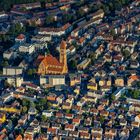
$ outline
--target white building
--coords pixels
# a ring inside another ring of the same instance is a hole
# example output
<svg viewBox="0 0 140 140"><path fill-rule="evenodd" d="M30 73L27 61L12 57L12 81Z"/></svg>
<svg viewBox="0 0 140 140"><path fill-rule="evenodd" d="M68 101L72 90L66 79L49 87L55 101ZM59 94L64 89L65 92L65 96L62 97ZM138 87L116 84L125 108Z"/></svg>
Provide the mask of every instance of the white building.
<svg viewBox="0 0 140 140"><path fill-rule="evenodd" d="M43 110L45 111L42 112L42 116L43 115L47 117L51 117L53 115L52 111Z"/></svg>
<svg viewBox="0 0 140 140"><path fill-rule="evenodd" d="M23 72L23 68L19 67L4 67L3 70L3 75L9 75L7 76L11 75L15 76L16 75L21 75Z"/></svg>
<svg viewBox="0 0 140 140"><path fill-rule="evenodd" d="M38 35L32 37L31 41L36 42L47 42L51 41L52 38L51 35L42 35L38 34Z"/></svg>
<svg viewBox="0 0 140 140"><path fill-rule="evenodd" d="M35 46L32 44L26 44L28 43L21 45L19 48L19 52L31 54L35 51Z"/></svg>
<svg viewBox="0 0 140 140"><path fill-rule="evenodd" d="M63 75L47 75L45 76L41 76L40 79L40 85L47 85L51 87L54 86L61 85L65 85L65 76Z"/></svg>
<svg viewBox="0 0 140 140"><path fill-rule="evenodd" d="M13 59L17 57L17 52L16 52L11 49L8 50L3 53L3 58L9 59L8 60L13 58Z"/></svg>

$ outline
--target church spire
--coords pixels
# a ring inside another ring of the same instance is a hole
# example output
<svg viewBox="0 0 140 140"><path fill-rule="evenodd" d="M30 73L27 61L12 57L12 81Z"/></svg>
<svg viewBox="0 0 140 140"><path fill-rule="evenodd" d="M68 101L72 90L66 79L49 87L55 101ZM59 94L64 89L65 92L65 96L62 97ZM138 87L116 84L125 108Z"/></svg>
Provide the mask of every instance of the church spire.
<svg viewBox="0 0 140 140"><path fill-rule="evenodd" d="M66 73L67 73L67 61L66 48L67 46L66 41L62 40L60 46L60 63L63 64L63 72Z"/></svg>

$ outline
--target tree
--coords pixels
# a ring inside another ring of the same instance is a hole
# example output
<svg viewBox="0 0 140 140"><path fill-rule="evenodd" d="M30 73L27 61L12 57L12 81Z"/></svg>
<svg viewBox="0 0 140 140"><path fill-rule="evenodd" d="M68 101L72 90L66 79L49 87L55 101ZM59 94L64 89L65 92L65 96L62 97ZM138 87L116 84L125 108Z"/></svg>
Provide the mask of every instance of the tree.
<svg viewBox="0 0 140 140"><path fill-rule="evenodd" d="M70 14L67 14L63 15L63 22L65 23L69 22L72 18L72 15Z"/></svg>
<svg viewBox="0 0 140 140"><path fill-rule="evenodd" d="M101 124L103 124L105 120L106 119L102 116L100 116L100 120Z"/></svg>
<svg viewBox="0 0 140 140"><path fill-rule="evenodd" d="M4 81L4 87L9 88L7 87L11 87L11 85L6 81Z"/></svg>
<svg viewBox="0 0 140 140"><path fill-rule="evenodd" d="M96 57L95 53L93 51L89 56L91 60L91 64L92 63L95 61Z"/></svg>
<svg viewBox="0 0 140 140"><path fill-rule="evenodd" d="M26 106L25 105L22 109L22 110L23 113L27 113L27 109L28 110Z"/></svg>
<svg viewBox="0 0 140 140"><path fill-rule="evenodd" d="M3 67L9 66L9 64L7 60L3 60L1 64L2 68Z"/></svg>
<svg viewBox="0 0 140 140"><path fill-rule="evenodd" d="M46 17L46 24L49 25L53 23L54 21L53 17L49 15Z"/></svg>
<svg viewBox="0 0 140 140"><path fill-rule="evenodd" d="M41 119L44 123L47 119L48 118L44 115L42 115Z"/></svg>
<svg viewBox="0 0 140 140"><path fill-rule="evenodd" d="M136 99L139 97L140 93L138 90L136 90L132 92L132 97Z"/></svg>
<svg viewBox="0 0 140 140"><path fill-rule="evenodd" d="M105 14L108 15L110 12L108 5L103 5L102 8Z"/></svg>
<svg viewBox="0 0 140 140"><path fill-rule="evenodd" d="M75 60L71 60L69 66L71 70L76 70L77 68L77 61Z"/></svg>
<svg viewBox="0 0 140 140"><path fill-rule="evenodd" d="M25 33L26 29L25 26L19 23L15 23L17 24L13 24L10 28L8 34L15 36L16 36L21 33Z"/></svg>
<svg viewBox="0 0 140 140"><path fill-rule="evenodd" d="M122 52L125 59L126 59L130 56L130 52L127 50L125 50Z"/></svg>
<svg viewBox="0 0 140 140"><path fill-rule="evenodd" d="M116 35L115 30L116 29L112 29L111 28L110 33L113 37Z"/></svg>
<svg viewBox="0 0 140 140"><path fill-rule="evenodd" d="M114 101L115 99L115 95L113 93L111 96L111 100Z"/></svg>
<svg viewBox="0 0 140 140"><path fill-rule="evenodd" d="M30 101L27 99L22 99L22 105L28 107L30 106Z"/></svg>
<svg viewBox="0 0 140 140"><path fill-rule="evenodd" d="M32 70L33 75L34 74L36 74L36 69L34 67Z"/></svg>
<svg viewBox="0 0 140 140"><path fill-rule="evenodd" d="M65 112L68 114L69 112L70 114L70 110L68 108Z"/></svg>
<svg viewBox="0 0 140 140"><path fill-rule="evenodd" d="M29 69L27 73L30 77L31 75L32 77L33 73L32 69Z"/></svg>

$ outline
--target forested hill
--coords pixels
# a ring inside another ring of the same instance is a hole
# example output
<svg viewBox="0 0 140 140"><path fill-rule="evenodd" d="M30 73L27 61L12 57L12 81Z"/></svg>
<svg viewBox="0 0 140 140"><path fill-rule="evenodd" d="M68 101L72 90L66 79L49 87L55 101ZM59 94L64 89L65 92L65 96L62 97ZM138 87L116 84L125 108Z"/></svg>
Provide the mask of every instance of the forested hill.
<svg viewBox="0 0 140 140"><path fill-rule="evenodd" d="M53 0L0 0L0 11L5 10L6 10L6 11L10 9L13 4L17 4L26 3L39 2L52 2ZM54 0L56 1L57 1L59 0Z"/></svg>

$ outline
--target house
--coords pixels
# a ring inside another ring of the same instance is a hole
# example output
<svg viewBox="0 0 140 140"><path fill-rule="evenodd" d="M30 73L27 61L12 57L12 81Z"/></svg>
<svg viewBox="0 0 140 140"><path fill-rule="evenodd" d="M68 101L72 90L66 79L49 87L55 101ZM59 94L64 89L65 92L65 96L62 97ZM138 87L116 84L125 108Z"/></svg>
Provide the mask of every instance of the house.
<svg viewBox="0 0 140 140"><path fill-rule="evenodd" d="M88 82L87 89L92 90L98 90L98 86L97 83L90 82L89 84Z"/></svg>
<svg viewBox="0 0 140 140"><path fill-rule="evenodd" d="M93 19L99 18L103 18L104 16L104 11L103 10L99 10L94 13L89 15L89 17L91 17Z"/></svg>
<svg viewBox="0 0 140 140"><path fill-rule="evenodd" d="M61 36L67 34L65 33L69 33L72 29L72 27L70 23L68 23L59 28L39 28L38 34L45 35L57 36Z"/></svg>
<svg viewBox="0 0 140 140"><path fill-rule="evenodd" d="M29 89L39 91L40 89L40 87L32 83L24 83L25 86L28 91Z"/></svg>
<svg viewBox="0 0 140 140"><path fill-rule="evenodd" d="M140 125L140 115L137 115L135 118L135 122L138 122Z"/></svg>
<svg viewBox="0 0 140 140"><path fill-rule="evenodd" d="M66 119L73 119L74 115L75 114L66 113L65 116Z"/></svg>
<svg viewBox="0 0 140 140"><path fill-rule="evenodd" d="M131 126L135 128L139 128L140 124L139 122L133 121L131 124Z"/></svg>
<svg viewBox="0 0 140 140"><path fill-rule="evenodd" d="M139 100L129 98L131 99L127 100L129 101L133 104L131 106L130 104L129 111L131 111L140 112L140 104Z"/></svg>
<svg viewBox="0 0 140 140"><path fill-rule="evenodd" d="M65 130L68 131L74 131L75 129L75 125L71 124L65 124Z"/></svg>
<svg viewBox="0 0 140 140"><path fill-rule="evenodd" d="M105 131L105 134L114 136L114 138L117 134L117 130L116 129L112 129L108 128L110 129L107 128Z"/></svg>
<svg viewBox="0 0 140 140"><path fill-rule="evenodd" d="M89 133L89 128L85 127L78 127L78 132L83 133Z"/></svg>
<svg viewBox="0 0 140 140"><path fill-rule="evenodd" d="M9 50L4 51L3 56L3 58L5 58L9 60L14 59L17 57L17 52L12 49L7 49Z"/></svg>
<svg viewBox="0 0 140 140"><path fill-rule="evenodd" d="M67 110L71 109L72 106L73 105L68 102L64 102L62 105L62 109L69 109Z"/></svg>
<svg viewBox="0 0 140 140"><path fill-rule="evenodd" d="M138 68L140 65L138 61L130 61L130 67L133 68Z"/></svg>
<svg viewBox="0 0 140 140"><path fill-rule="evenodd" d="M4 123L6 120L6 114L1 112L0 113L0 124Z"/></svg>
<svg viewBox="0 0 140 140"><path fill-rule="evenodd" d="M16 42L19 43L25 43L26 41L26 36L23 34L19 34L15 39Z"/></svg>
<svg viewBox="0 0 140 140"><path fill-rule="evenodd" d="M80 138L83 139L90 139L90 134L88 133L80 132Z"/></svg>
<svg viewBox="0 0 140 140"><path fill-rule="evenodd" d="M61 128L61 124L56 123L52 123L52 128L54 128L60 130ZM59 130L59 134L63 131L60 132Z"/></svg>
<svg viewBox="0 0 140 140"><path fill-rule="evenodd" d="M74 90L74 93L78 94L76 95L80 94L80 87L78 86L76 86Z"/></svg>
<svg viewBox="0 0 140 140"><path fill-rule="evenodd" d="M69 131L69 136L76 138L80 137L79 136L79 132L77 131Z"/></svg>
<svg viewBox="0 0 140 140"><path fill-rule="evenodd" d="M130 130L126 128L124 128L124 130L123 128L119 134L119 137L127 140L129 138L130 134Z"/></svg>
<svg viewBox="0 0 140 140"><path fill-rule="evenodd" d="M28 117L29 116L25 115L21 117L18 121L18 125L25 125L26 121L27 123Z"/></svg>
<svg viewBox="0 0 140 140"><path fill-rule="evenodd" d="M122 62L124 58L122 55L118 54L119 55L115 55L113 58L113 61L116 62Z"/></svg>
<svg viewBox="0 0 140 140"><path fill-rule="evenodd" d="M85 70L83 69L87 68L91 61L92 60L88 58L86 59L85 59L77 65L77 69L80 70Z"/></svg>
<svg viewBox="0 0 140 140"><path fill-rule="evenodd" d="M98 98L96 99L100 99L104 97L105 96L105 92L100 91L96 90L98 91L92 90L88 90L87 93L88 96L92 96Z"/></svg>
<svg viewBox="0 0 140 140"><path fill-rule="evenodd" d="M139 54L140 53L134 52L131 56L131 58L133 61L136 60Z"/></svg>
<svg viewBox="0 0 140 140"><path fill-rule="evenodd" d="M33 3L21 4L17 4L13 5L13 8L15 9L19 9L26 8L24 9L29 10L37 8L41 8L41 3L39 2L35 2Z"/></svg>
<svg viewBox="0 0 140 140"><path fill-rule="evenodd" d="M95 108L91 108L90 110L90 114L97 115L98 115L98 110Z"/></svg>
<svg viewBox="0 0 140 140"><path fill-rule="evenodd" d="M23 70L27 70L28 64L28 62L27 61L23 59L19 64L18 67L24 68L23 69Z"/></svg>
<svg viewBox="0 0 140 140"><path fill-rule="evenodd" d="M24 135L24 139L22 140L33 140L34 136L34 134L27 134L31 131L34 131L30 129L29 129L25 131Z"/></svg>
<svg viewBox="0 0 140 140"><path fill-rule="evenodd" d="M91 102L96 103L97 102L97 98L96 97L86 96L83 98L86 102Z"/></svg>
<svg viewBox="0 0 140 140"><path fill-rule="evenodd" d="M53 128L49 127L47 130L47 134L52 135L56 135L58 132L59 131L55 128Z"/></svg>
<svg viewBox="0 0 140 140"><path fill-rule="evenodd" d="M76 125L77 127L80 123L82 121L78 118L73 118L72 121L72 123Z"/></svg>
<svg viewBox="0 0 140 140"><path fill-rule="evenodd" d="M136 85L134 84L138 81L140 81L140 76L135 75L131 75L128 79L127 81L127 85L130 86Z"/></svg>
<svg viewBox="0 0 140 140"><path fill-rule="evenodd" d="M56 98L56 99L59 104L63 104L62 103L64 100L64 95L62 94Z"/></svg>
<svg viewBox="0 0 140 140"><path fill-rule="evenodd" d="M16 138L16 140L23 140L23 137L20 135L19 134Z"/></svg>
<svg viewBox="0 0 140 140"><path fill-rule="evenodd" d="M107 86L111 86L111 81L112 83L111 78L101 78L99 81L99 86L101 86L101 87L106 85Z"/></svg>
<svg viewBox="0 0 140 140"><path fill-rule="evenodd" d="M80 107L84 106L85 102L86 103L85 99L81 99L81 100L77 102L77 106L81 106Z"/></svg>
<svg viewBox="0 0 140 140"><path fill-rule="evenodd" d="M47 100L50 101L56 101L56 99L57 95L52 93L51 93L47 95Z"/></svg>
<svg viewBox="0 0 140 140"><path fill-rule="evenodd" d="M114 140L114 136L110 134L104 134L104 140Z"/></svg>
<svg viewBox="0 0 140 140"><path fill-rule="evenodd" d="M31 115L36 115L37 113L37 111L35 107L30 107L28 111L28 114Z"/></svg>
<svg viewBox="0 0 140 140"><path fill-rule="evenodd" d="M51 41L52 38L51 35L43 35L37 34L37 35L32 37L31 40L33 42L47 42Z"/></svg>
<svg viewBox="0 0 140 140"><path fill-rule="evenodd" d="M120 119L120 121L119 121L121 126L126 126L127 125L127 121L124 119Z"/></svg>
<svg viewBox="0 0 140 140"><path fill-rule="evenodd" d="M4 11L1 11L0 14L0 21L4 21L3 22L8 19L9 15Z"/></svg>
<svg viewBox="0 0 140 140"><path fill-rule="evenodd" d="M120 87L124 87L124 81L123 77L117 77L115 80L115 86Z"/></svg>
<svg viewBox="0 0 140 140"><path fill-rule="evenodd" d="M106 76L106 72L104 70L100 70L96 72L95 72L94 76L97 77L105 77Z"/></svg>
<svg viewBox="0 0 140 140"><path fill-rule="evenodd" d="M92 122L92 118L88 117L90 118L85 119L84 122L85 126L91 126Z"/></svg>
<svg viewBox="0 0 140 140"><path fill-rule="evenodd" d="M103 130L103 129L99 127L100 128L95 128L95 127L91 129L91 133L94 134L101 134L102 136Z"/></svg>
<svg viewBox="0 0 140 140"><path fill-rule="evenodd" d="M102 138L102 134L96 133L92 133L92 140L101 140Z"/></svg>
<svg viewBox="0 0 140 140"><path fill-rule="evenodd" d="M74 55L76 51L76 49L72 44L67 50L67 55Z"/></svg>
<svg viewBox="0 0 140 140"><path fill-rule="evenodd" d="M101 110L100 113L100 115L107 118L109 114L109 112L105 110Z"/></svg>
<svg viewBox="0 0 140 140"><path fill-rule="evenodd" d="M7 82L9 84L15 87L20 87L22 85L23 81L23 77L19 75L15 76L9 75L11 76L8 75L6 76L1 76L1 78Z"/></svg>
<svg viewBox="0 0 140 140"><path fill-rule="evenodd" d="M42 112L42 116L43 115L47 117L52 117L53 113L54 112L50 111L45 110Z"/></svg>
<svg viewBox="0 0 140 140"><path fill-rule="evenodd" d="M58 112L54 115L58 118L63 118L64 116L64 114L60 112Z"/></svg>
<svg viewBox="0 0 140 140"><path fill-rule="evenodd" d="M19 67L15 67L10 66L6 67L3 67L3 75L14 75L12 76L21 75L23 72L23 68Z"/></svg>
<svg viewBox="0 0 140 140"><path fill-rule="evenodd" d="M70 86L75 86L76 84L80 84L81 82L81 75L77 74L71 74L69 75L70 79Z"/></svg>
<svg viewBox="0 0 140 140"><path fill-rule="evenodd" d="M64 130L59 130L58 135L61 136L68 136L68 131Z"/></svg>
<svg viewBox="0 0 140 140"><path fill-rule="evenodd" d="M23 45L22 43L19 47L19 52L23 53L32 54L35 50L35 46L33 44L25 43Z"/></svg>

